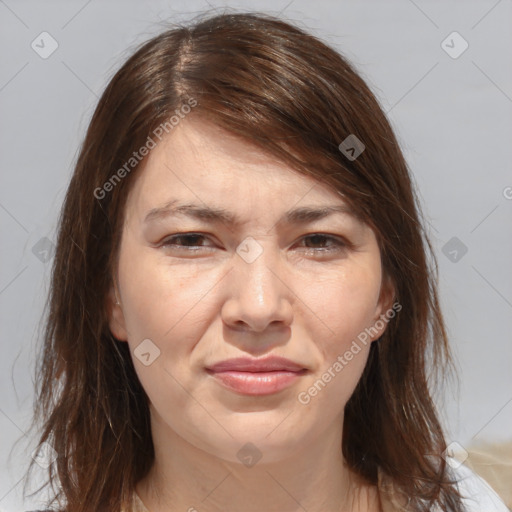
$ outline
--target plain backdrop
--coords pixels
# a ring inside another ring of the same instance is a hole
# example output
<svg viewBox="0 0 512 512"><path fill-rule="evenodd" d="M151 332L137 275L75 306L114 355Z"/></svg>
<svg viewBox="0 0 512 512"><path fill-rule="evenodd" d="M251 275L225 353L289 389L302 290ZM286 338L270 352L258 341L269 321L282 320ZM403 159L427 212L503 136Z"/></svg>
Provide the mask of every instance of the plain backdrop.
<svg viewBox="0 0 512 512"><path fill-rule="evenodd" d="M396 131L418 187L439 265L441 300L459 368L460 387L446 387L439 398L449 439L467 448L479 442L500 442L512 438L512 235L512 142L512 4L511 0L466 2L411 0L377 1L328 1L284 0L236 2L198 1L46 1L0 0L0 163L1 175L0 198L1 248L0 281L1 348L0 361L0 511L19 511L37 507L37 501L23 503L21 478L31 456L34 440L25 434L30 419L33 397L33 370L41 316L46 297L57 218L79 146L96 103L109 78L138 44L166 28L166 22L186 21L205 9L257 10L281 16L316 34L350 59L377 96Z"/></svg>

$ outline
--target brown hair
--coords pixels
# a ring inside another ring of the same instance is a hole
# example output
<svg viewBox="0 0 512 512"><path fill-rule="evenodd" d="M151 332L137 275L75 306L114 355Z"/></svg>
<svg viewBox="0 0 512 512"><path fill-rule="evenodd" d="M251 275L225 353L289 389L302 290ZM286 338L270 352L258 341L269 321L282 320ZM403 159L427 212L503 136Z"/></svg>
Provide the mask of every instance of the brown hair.
<svg viewBox="0 0 512 512"><path fill-rule="evenodd" d="M420 219L419 205L406 163L390 125L370 89L344 57L311 35L279 19L261 14L220 14L166 31L143 44L111 79L93 115L66 196L60 220L42 354L36 373L37 390L34 421L42 424L39 446L48 441L58 456L49 468L48 483L59 486L52 502L64 503L68 512L117 511L128 504L136 483L148 473L154 458L147 398L134 369L127 343L116 342L109 329L106 303L115 270L126 197L140 164L105 192L97 193L146 141L182 105L197 102L190 115L199 116L253 143L301 173L312 176L342 193L345 200L377 234L385 274L395 284L396 298L404 308L372 347L362 378L346 407L342 451L350 466L371 483L377 484L378 468L409 498L412 510L429 510L434 502L444 511L461 511L456 485L449 480L442 454L446 444L429 390L428 370L445 370L450 360L445 329L436 291L437 269L434 255ZM364 143L365 149L357 159L349 159L338 147L351 133Z"/></svg>

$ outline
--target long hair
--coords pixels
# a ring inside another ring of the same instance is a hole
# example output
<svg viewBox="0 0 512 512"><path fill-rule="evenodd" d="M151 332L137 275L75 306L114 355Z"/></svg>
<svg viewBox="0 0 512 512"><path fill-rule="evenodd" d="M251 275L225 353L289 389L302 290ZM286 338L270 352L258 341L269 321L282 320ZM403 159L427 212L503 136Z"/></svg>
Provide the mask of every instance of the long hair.
<svg viewBox="0 0 512 512"><path fill-rule="evenodd" d="M173 127L172 118L182 112L202 118L254 144L302 174L316 178L342 194L344 199L377 234L384 274L393 282L402 309L377 343L372 343L365 371L346 407L341 449L350 467L374 485L381 471L410 501L411 510L428 510L435 502L444 512L461 510L456 486L449 479L442 453L446 443L432 398L431 372L443 373L451 359L437 293L437 268L407 164L388 120L368 86L344 57L304 30L264 14L240 13L211 16L166 31L144 43L124 64L107 85L90 122L61 211L41 357L37 367L34 423L40 425L39 447L49 442L57 456L48 469L47 482L54 489L53 500L70 512L117 512L128 504L137 482L147 474L154 459L147 396L136 375L127 344L116 341L108 328L107 295L114 279L126 196L145 160L132 162L133 153ZM351 135L364 144L364 151L355 159L339 146Z"/></svg>

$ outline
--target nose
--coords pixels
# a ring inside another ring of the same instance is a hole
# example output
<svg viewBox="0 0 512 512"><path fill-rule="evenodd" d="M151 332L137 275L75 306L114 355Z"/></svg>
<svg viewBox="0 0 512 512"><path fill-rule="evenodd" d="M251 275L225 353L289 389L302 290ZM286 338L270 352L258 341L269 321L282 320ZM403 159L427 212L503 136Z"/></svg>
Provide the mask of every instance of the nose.
<svg viewBox="0 0 512 512"><path fill-rule="evenodd" d="M279 261L277 251L266 246L263 251L254 261L249 262L235 253L234 266L228 277L228 297L223 305L221 313L224 323L235 330L261 333L270 328L288 327L292 324L294 295L287 280L284 267Z"/></svg>

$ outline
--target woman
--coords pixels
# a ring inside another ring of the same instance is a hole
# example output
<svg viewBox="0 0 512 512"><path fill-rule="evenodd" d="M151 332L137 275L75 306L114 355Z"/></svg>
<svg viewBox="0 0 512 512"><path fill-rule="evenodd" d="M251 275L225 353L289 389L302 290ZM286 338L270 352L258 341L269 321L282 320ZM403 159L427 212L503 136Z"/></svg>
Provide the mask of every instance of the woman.
<svg viewBox="0 0 512 512"><path fill-rule="evenodd" d="M288 511L467 510L459 477L445 461L446 442L428 389L432 372L444 372L450 359L433 269L428 265L429 246L406 165L389 123L368 87L344 58L315 38L282 21L260 14L219 15L160 35L143 45L122 67L107 86L90 124L62 210L43 355L39 369L36 417L43 425L40 447L51 445L54 461L49 470L49 482L58 487L54 501L65 511Z"/></svg>

